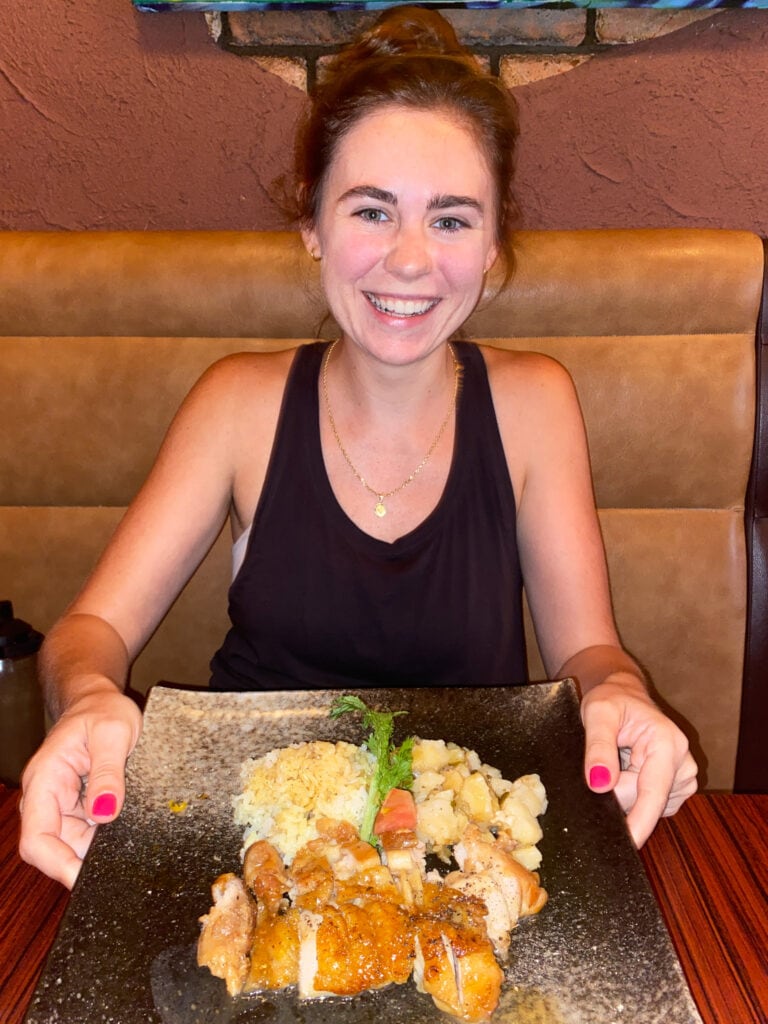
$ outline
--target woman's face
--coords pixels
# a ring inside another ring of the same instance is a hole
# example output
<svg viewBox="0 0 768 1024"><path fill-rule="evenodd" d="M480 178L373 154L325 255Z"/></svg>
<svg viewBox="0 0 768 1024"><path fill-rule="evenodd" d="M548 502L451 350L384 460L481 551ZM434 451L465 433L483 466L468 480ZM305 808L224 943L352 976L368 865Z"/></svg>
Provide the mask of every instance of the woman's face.
<svg viewBox="0 0 768 1024"><path fill-rule="evenodd" d="M391 364L407 364L423 358L451 336L469 316L481 294L484 274L496 257L494 234L496 211L492 179L483 155L469 132L446 115L391 106L364 117L342 138L325 180L317 223L303 234L308 250L322 256L322 283L329 305L346 338L378 359Z"/></svg>

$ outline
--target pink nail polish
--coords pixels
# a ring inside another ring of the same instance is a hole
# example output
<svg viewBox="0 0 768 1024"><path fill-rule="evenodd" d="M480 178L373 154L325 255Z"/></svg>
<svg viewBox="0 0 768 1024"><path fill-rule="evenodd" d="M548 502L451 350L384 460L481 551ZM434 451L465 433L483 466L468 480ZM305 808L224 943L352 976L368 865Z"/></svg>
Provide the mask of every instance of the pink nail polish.
<svg viewBox="0 0 768 1024"><path fill-rule="evenodd" d="M610 769L602 765L596 765L591 768L589 775L589 784L592 789L601 789L610 785L611 779Z"/></svg>
<svg viewBox="0 0 768 1024"><path fill-rule="evenodd" d="M92 815L98 817L111 817L115 813L117 806L117 799L115 795L111 793L101 793L95 800L92 806Z"/></svg>

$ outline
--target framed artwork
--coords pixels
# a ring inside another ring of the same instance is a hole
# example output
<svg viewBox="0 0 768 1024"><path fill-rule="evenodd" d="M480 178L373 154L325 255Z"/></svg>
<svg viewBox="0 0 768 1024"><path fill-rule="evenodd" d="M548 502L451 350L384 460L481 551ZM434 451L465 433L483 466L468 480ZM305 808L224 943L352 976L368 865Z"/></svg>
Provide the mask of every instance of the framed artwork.
<svg viewBox="0 0 768 1024"><path fill-rule="evenodd" d="M723 8L768 9L768 0L564 0L560 2L548 0L433 0L418 0L421 6L431 5L442 9L457 8L481 9L485 8L506 9L546 7L550 9L555 8L608 9L635 8L681 10L691 9L704 10ZM220 11L275 10L316 9L334 11L377 10L412 2L412 0L131 0L139 11L153 12L177 10Z"/></svg>

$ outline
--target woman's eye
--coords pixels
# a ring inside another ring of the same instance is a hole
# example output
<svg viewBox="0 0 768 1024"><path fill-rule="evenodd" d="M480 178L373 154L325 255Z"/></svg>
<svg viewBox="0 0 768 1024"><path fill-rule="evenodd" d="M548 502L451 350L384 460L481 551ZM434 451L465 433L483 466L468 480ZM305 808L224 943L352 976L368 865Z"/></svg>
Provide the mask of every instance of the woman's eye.
<svg viewBox="0 0 768 1024"><path fill-rule="evenodd" d="M356 216L366 222L373 223L379 223L384 222L387 218L386 214L382 210L374 208L366 208L356 212Z"/></svg>
<svg viewBox="0 0 768 1024"><path fill-rule="evenodd" d="M456 217L445 216L440 218L436 223L437 228L441 231L448 232L455 232L467 226L464 221Z"/></svg>

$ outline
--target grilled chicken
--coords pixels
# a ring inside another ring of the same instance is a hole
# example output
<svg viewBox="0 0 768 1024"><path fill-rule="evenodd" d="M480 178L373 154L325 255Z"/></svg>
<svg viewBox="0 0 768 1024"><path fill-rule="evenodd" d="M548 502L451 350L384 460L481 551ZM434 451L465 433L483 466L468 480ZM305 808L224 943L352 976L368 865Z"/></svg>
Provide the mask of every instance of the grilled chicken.
<svg viewBox="0 0 768 1024"><path fill-rule="evenodd" d="M261 991L282 989L294 984L299 974L300 943L299 912L296 908L291 908L275 914L260 914L253 936L250 951L250 963L243 991Z"/></svg>
<svg viewBox="0 0 768 1024"><path fill-rule="evenodd" d="M322 822L317 826L321 836L300 850L292 866L295 882L296 904L302 908L299 925L299 994L303 999L326 995L354 995L366 990L407 981L412 969L412 939L408 932L406 911L400 906L400 892L388 867L382 863L375 848L361 841L350 825Z"/></svg>
<svg viewBox="0 0 768 1024"><path fill-rule="evenodd" d="M492 871L468 874L459 871L450 873L445 879L445 884L465 894L481 900L485 908L485 925L487 934L499 959L506 961L508 955L512 928L516 923L512 916L502 888Z"/></svg>
<svg viewBox="0 0 768 1024"><path fill-rule="evenodd" d="M361 841L352 827L342 822L318 822L319 837L300 848L288 870L268 842L253 843L246 853L243 867L245 884L233 875L223 875L213 884L214 906L203 919L197 960L226 981L228 992L276 990L297 984L301 999L354 995L391 984L404 984L412 974L419 990L431 996L440 1009L464 1022L487 1021L497 1004L504 975L496 960L507 957L510 931L521 915L538 912L547 897L536 876L514 861L505 842L469 825L455 851L460 868L443 881L426 881L424 847L412 830L400 829L383 833L381 860L375 848Z"/></svg>
<svg viewBox="0 0 768 1024"><path fill-rule="evenodd" d="M321 838L327 840L324 849L335 878L342 880L353 878L367 871L378 869L381 863L375 847L361 840L353 827L348 823L322 819L318 823L318 831Z"/></svg>
<svg viewBox="0 0 768 1024"><path fill-rule="evenodd" d="M412 906L421 902L425 872L426 849L424 843L420 841L413 830L402 829L402 830L384 832L381 836L382 857L400 890L402 901L405 906Z"/></svg>
<svg viewBox="0 0 768 1024"><path fill-rule="evenodd" d="M369 901L329 904L319 913L303 911L300 924L300 956L299 993L302 998L312 998L325 995L354 995L391 984L404 984L411 975L413 964L413 941L409 930L406 912L395 903L373 899Z"/></svg>
<svg viewBox="0 0 768 1024"><path fill-rule="evenodd" d="M419 991L431 995L438 1008L464 1021L475 1022L487 1020L498 1003L503 977L484 926L485 906L480 899L451 888L428 883L425 892L425 903L415 921L416 958L414 968L414 979Z"/></svg>
<svg viewBox="0 0 768 1024"><path fill-rule="evenodd" d="M237 995L244 986L248 972L256 920L256 907L241 879L229 872L217 878L212 887L214 904L209 913L200 918L203 927L198 941L197 956L199 966L207 966L213 975L224 980L230 995Z"/></svg>
<svg viewBox="0 0 768 1024"><path fill-rule="evenodd" d="M279 853L274 846L265 840L252 843L246 850L243 863L243 881L257 899L260 910L265 910L269 913L277 913L284 904L286 894L290 887L290 880Z"/></svg>
<svg viewBox="0 0 768 1024"><path fill-rule="evenodd" d="M375 848L360 840L352 826L346 823L321 820L318 824L319 838L308 843L298 851L291 866L291 880L290 895L293 903L303 909L311 909L324 906L333 900L340 883L367 878L370 885L392 883L391 875L384 868L384 876L381 875L383 867Z"/></svg>
<svg viewBox="0 0 768 1024"><path fill-rule="evenodd" d="M463 873L469 875L490 875L502 892L513 928L519 918L538 913L546 903L547 893L540 885L538 876L517 862L503 840L495 840L490 834L484 833L475 825L469 824L460 841L454 848L454 855Z"/></svg>

